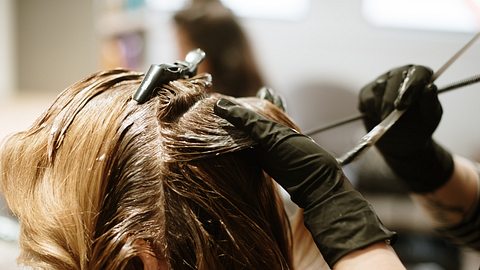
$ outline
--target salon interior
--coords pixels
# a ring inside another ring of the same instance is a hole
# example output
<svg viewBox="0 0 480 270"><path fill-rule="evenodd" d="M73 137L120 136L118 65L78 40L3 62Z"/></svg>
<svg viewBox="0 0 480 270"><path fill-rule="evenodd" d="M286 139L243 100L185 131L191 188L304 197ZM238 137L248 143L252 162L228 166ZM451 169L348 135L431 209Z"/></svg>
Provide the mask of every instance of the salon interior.
<svg viewBox="0 0 480 270"><path fill-rule="evenodd" d="M246 33L257 63L266 83L284 98L287 114L319 144L338 158L355 147L366 133L361 120L354 121L331 127L336 122L360 115L357 107L359 90L370 81L391 68L408 64L425 65L436 71L443 66L480 31L480 0L271 0L223 0L223 4L233 11ZM74 1L48 0L0 0L0 126L0 140L14 132L28 128L62 90L77 81L98 70L120 67L145 72L151 64L169 63L179 60L179 43L174 30L173 14L190 2L185 0L96 0ZM420 209L416 208L396 178L385 166L376 149L373 147L342 168L352 182L372 204L385 225L397 231L400 236L395 248L401 259L409 265L408 269L423 270L463 270L476 269L480 263L480 254L470 249L453 245L433 234L431 225ZM473 160L480 162L480 126L477 121L480 114L480 83L463 86L439 95L443 110L442 120L434 135L436 140L453 152ZM17 265L19 224L4 202L0 200L0 270L24 269ZM440 88L476 75L480 73L480 40L472 44L445 68L435 83Z"/></svg>

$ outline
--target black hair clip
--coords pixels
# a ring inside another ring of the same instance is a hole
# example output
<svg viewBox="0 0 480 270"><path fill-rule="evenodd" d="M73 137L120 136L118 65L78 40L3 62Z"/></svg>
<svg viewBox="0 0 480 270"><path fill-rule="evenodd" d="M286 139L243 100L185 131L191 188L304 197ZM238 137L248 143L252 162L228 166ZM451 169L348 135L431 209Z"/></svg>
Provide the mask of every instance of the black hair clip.
<svg viewBox="0 0 480 270"><path fill-rule="evenodd" d="M184 61L177 61L172 64L151 65L139 87L133 95L133 99L140 104L146 102L151 97L153 92L156 88L173 80L184 78L189 78L196 75L198 65L205 57L205 52L199 48L188 52Z"/></svg>

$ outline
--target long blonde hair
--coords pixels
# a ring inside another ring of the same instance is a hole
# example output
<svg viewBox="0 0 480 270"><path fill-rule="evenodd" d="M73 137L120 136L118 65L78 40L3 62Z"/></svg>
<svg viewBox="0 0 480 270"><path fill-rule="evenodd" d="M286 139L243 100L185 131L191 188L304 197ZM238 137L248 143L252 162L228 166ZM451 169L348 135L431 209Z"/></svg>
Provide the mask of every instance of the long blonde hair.
<svg viewBox="0 0 480 270"><path fill-rule="evenodd" d="M272 180L264 174L255 157L254 143L248 136L213 114L213 105L220 95L206 93L210 85L206 75L174 81L158 89L158 94L144 104L139 105L130 98L143 78L143 74L118 69L97 73L73 85L60 94L48 110L26 131L15 134L4 142L0 158L0 187L10 208L20 221L21 227L20 245L21 249L20 262L37 268L52 269L144 269L139 254L148 254L166 262L169 269L292 269L290 230L289 225ZM237 100L250 108L287 125L295 127L288 117L267 101L251 98Z"/></svg>

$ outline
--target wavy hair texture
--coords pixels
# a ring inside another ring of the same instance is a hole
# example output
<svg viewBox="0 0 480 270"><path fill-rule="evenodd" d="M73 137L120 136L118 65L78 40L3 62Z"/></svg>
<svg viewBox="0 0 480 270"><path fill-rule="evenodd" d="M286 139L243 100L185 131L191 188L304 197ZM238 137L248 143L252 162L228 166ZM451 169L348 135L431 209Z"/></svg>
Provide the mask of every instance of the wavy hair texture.
<svg viewBox="0 0 480 270"><path fill-rule="evenodd" d="M169 269L292 269L290 226L272 180L264 174L255 157L254 142L246 135L213 113L213 106L220 95L206 93L211 84L205 76L200 75L190 79L173 81L159 89L158 94L141 106L130 98L143 78L144 74L118 69L97 73L76 83L61 93L51 106L28 130L12 135L3 144L0 159L0 187L10 208L20 221L21 227L19 262L39 269L143 269L141 254L153 256ZM287 125L295 127L288 117L269 102L254 98L236 99L250 108Z"/></svg>

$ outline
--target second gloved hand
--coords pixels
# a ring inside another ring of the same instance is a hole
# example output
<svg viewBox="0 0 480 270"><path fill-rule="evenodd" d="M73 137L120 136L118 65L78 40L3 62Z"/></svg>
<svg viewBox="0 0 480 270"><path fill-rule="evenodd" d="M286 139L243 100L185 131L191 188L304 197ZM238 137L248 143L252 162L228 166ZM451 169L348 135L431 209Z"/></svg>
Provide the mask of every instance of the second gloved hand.
<svg viewBox="0 0 480 270"><path fill-rule="evenodd" d="M438 99L436 86L430 83L433 73L428 67L415 65L409 65L393 69L382 75L361 89L359 99L359 109L364 115L364 124L369 131L395 109L406 110L404 114L383 136L376 145L390 167L395 173L403 179L411 191L421 193L430 192L444 184L451 177L453 170L453 162L451 154L440 146L431 138L440 121L443 111ZM400 100L398 98L400 85L407 79L408 72L408 89L405 96Z"/></svg>
<svg viewBox="0 0 480 270"><path fill-rule="evenodd" d="M226 99L220 99L215 106L214 110L216 114L224 118L238 128L245 131L253 139L258 142L259 159L264 170L290 194L292 201L304 210L304 216L305 224L311 233L315 242L328 264L332 267L341 258L352 251L362 248L379 241L391 239L395 234L384 227L367 201L352 186L333 157L310 138L276 122L271 121L256 113Z"/></svg>

